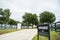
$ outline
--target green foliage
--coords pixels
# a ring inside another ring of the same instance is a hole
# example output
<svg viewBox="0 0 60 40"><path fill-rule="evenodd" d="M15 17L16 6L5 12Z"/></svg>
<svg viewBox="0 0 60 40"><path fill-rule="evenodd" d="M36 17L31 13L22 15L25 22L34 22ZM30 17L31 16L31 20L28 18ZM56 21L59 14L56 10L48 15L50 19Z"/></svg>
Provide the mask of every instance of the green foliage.
<svg viewBox="0 0 60 40"><path fill-rule="evenodd" d="M3 11L1 7L0 9L0 23L2 24L4 22L5 18L3 18L4 14L3 16Z"/></svg>
<svg viewBox="0 0 60 40"><path fill-rule="evenodd" d="M38 23L37 15L35 14L33 14L32 17L32 22L31 23L35 25L39 24Z"/></svg>
<svg viewBox="0 0 60 40"><path fill-rule="evenodd" d="M53 23L54 22L56 18L54 14L50 12L46 11L43 12L39 15L41 23Z"/></svg>
<svg viewBox="0 0 60 40"><path fill-rule="evenodd" d="M16 21L12 19L10 19L10 17L11 13L9 9L4 9L4 11L1 7L0 10L0 23L3 24L7 24L16 25L18 25L16 24L21 22Z"/></svg>
<svg viewBox="0 0 60 40"><path fill-rule="evenodd" d="M0 8L0 23L8 23L9 18L11 14L9 9L2 10L4 9Z"/></svg>
<svg viewBox="0 0 60 40"><path fill-rule="evenodd" d="M23 15L24 22L30 23L31 22L32 14L30 13L25 13L25 15Z"/></svg>
<svg viewBox="0 0 60 40"><path fill-rule="evenodd" d="M37 15L35 14L29 13L25 13L23 16L23 20L24 18L23 22L28 24L37 25L38 23Z"/></svg>
<svg viewBox="0 0 60 40"><path fill-rule="evenodd" d="M18 22L19 24L19 22L12 19L8 19L10 20L8 24L13 25L17 25Z"/></svg>
<svg viewBox="0 0 60 40"><path fill-rule="evenodd" d="M4 15L5 19L6 17L5 22L6 23L10 22L9 21L9 18L11 14L9 9L5 9L4 12L5 17Z"/></svg>

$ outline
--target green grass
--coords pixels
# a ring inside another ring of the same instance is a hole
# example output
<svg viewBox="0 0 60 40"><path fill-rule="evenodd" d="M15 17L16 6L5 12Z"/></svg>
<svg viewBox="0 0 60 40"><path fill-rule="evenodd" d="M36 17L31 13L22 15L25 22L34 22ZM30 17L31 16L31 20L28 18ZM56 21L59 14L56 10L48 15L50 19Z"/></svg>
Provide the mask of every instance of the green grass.
<svg viewBox="0 0 60 40"><path fill-rule="evenodd" d="M39 39L42 40L48 40L48 38L43 36L39 36ZM39 35L37 35L31 40L37 40L37 36Z"/></svg>
<svg viewBox="0 0 60 40"><path fill-rule="evenodd" d="M51 31L50 33L51 35L50 36L50 40L60 40L60 33L58 32ZM42 40L48 40L48 38L43 36L39 36L39 39ZM32 40L37 40L37 34L35 37L34 36Z"/></svg>
<svg viewBox="0 0 60 40"><path fill-rule="evenodd" d="M3 30L0 30L0 35L7 33L14 32L14 31L18 31L18 29L7 29Z"/></svg>

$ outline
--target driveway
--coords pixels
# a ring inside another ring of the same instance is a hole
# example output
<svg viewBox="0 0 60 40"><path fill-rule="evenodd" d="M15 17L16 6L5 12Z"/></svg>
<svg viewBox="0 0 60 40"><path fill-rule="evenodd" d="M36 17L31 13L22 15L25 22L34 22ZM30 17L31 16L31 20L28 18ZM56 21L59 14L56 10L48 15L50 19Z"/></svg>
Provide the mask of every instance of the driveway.
<svg viewBox="0 0 60 40"><path fill-rule="evenodd" d="M32 39L37 33L37 29L26 29L22 30L14 32L1 35L0 36L0 40L32 40Z"/></svg>

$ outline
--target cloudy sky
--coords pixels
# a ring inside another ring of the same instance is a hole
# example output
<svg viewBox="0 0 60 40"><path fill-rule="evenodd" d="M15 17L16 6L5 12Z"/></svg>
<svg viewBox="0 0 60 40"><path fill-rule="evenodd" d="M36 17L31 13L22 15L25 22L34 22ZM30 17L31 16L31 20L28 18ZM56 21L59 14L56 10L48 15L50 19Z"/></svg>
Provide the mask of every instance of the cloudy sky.
<svg viewBox="0 0 60 40"><path fill-rule="evenodd" d="M12 13L10 17L10 18L14 19L18 21L22 21L22 15L26 12L36 13L38 16L41 12L46 11L48 11L53 12L56 16L56 21L60 21L60 0L0 0L0 8L7 9L7 8L10 9L11 13Z"/></svg>

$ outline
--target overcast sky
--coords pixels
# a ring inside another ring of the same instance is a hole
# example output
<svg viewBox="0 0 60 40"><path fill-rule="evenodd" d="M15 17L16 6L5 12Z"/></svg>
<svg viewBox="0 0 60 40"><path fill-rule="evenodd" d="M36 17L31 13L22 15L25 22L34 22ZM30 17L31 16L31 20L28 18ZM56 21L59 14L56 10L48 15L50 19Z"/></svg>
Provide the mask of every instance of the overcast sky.
<svg viewBox="0 0 60 40"><path fill-rule="evenodd" d="M10 17L10 18L14 19L18 21L22 21L22 15L26 12L36 13L37 15L44 11L48 11L53 12L56 16L56 21L60 21L60 0L0 0L0 8L6 9L6 8L10 9L11 13L12 13Z"/></svg>

